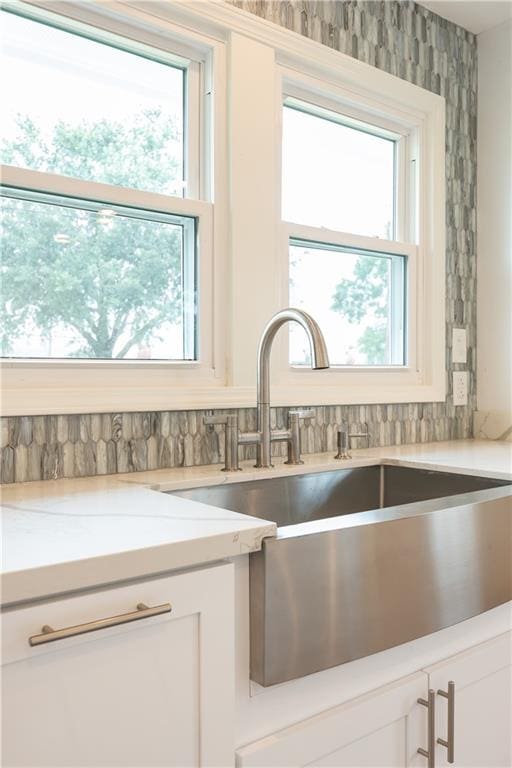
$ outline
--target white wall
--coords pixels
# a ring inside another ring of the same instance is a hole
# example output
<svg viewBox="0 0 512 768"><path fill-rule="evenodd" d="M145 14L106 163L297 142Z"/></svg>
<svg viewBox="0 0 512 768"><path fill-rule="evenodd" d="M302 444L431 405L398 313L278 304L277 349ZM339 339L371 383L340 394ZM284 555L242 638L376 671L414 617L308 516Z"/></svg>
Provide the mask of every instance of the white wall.
<svg viewBox="0 0 512 768"><path fill-rule="evenodd" d="M505 433L512 424L512 148L512 20L478 35L478 217L477 364L477 389L478 411L496 412ZM505 436L498 425L490 437Z"/></svg>

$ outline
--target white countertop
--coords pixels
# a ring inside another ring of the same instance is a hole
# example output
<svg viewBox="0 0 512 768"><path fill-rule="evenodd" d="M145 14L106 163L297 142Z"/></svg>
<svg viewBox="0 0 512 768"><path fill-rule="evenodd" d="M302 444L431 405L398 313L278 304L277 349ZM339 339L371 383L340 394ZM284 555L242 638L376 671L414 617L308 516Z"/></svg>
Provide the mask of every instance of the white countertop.
<svg viewBox="0 0 512 768"><path fill-rule="evenodd" d="M289 467L280 462L272 470L256 469L246 462L243 473L220 473L220 465L154 471L89 478L34 482L2 486L2 604L12 603L132 578L138 578L174 569L187 568L260 549L262 538L276 534L276 524L162 493L166 490L323 470L332 470L385 462L512 479L512 443L465 440L354 451L352 460L336 462L331 454L306 455L304 466Z"/></svg>
<svg viewBox="0 0 512 768"><path fill-rule="evenodd" d="M276 524L166 494L145 486L142 473L139 482L125 482L113 476L98 483L96 478L76 482L69 480L28 483L21 487L6 487L2 495L2 605L176 569L186 568L261 549L262 537L275 535Z"/></svg>

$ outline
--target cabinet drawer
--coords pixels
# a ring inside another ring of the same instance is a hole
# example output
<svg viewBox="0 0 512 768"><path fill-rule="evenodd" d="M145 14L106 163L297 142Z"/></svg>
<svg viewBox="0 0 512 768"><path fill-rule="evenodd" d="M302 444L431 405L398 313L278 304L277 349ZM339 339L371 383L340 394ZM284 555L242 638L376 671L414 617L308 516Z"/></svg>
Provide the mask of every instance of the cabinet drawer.
<svg viewBox="0 0 512 768"><path fill-rule="evenodd" d="M350 768L365 766L398 768L408 766L423 768L423 758L417 754L417 748L426 744L426 720L423 708L418 703L418 698L425 696L427 691L427 675L419 672L291 726L238 750L236 765L240 768L301 768L317 766L346 766Z"/></svg>
<svg viewBox="0 0 512 768"><path fill-rule="evenodd" d="M36 604L23 608L8 610L2 614L2 665L26 658L35 658L39 655L53 652L82 643L96 642L100 638L136 631L144 624L150 625L177 619L190 613L191 606L189 584L192 590L195 581L204 579L207 572L215 573L216 568L210 568L206 570L173 575L163 578L138 582L133 584L83 593L70 597ZM43 627L50 627L55 630L74 628L70 637L60 637L56 640L31 647L30 639L43 633ZM133 622L129 617L137 613L137 606L142 604L150 608L166 606L170 609L155 615L141 611L143 617ZM212 580L211 600L215 600L216 579ZM119 619L112 626L108 625L108 619ZM98 628L91 632L91 624L95 624Z"/></svg>
<svg viewBox="0 0 512 768"><path fill-rule="evenodd" d="M233 565L224 564L214 567L57 600L5 612L3 624L2 709L2 765L43 767L158 766L176 767L229 766L233 761L233 673ZM41 630L46 624L56 631L52 634ZM32 647L29 640L35 637L40 644Z"/></svg>

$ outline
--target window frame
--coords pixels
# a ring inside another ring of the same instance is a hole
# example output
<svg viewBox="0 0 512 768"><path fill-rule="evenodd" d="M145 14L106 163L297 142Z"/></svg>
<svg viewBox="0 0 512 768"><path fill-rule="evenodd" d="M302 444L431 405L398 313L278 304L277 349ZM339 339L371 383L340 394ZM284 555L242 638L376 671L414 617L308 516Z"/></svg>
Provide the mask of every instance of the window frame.
<svg viewBox="0 0 512 768"><path fill-rule="evenodd" d="M405 363L401 365L393 364L379 366L349 365L331 365L330 376L337 374L351 376L350 383L357 377L358 382L363 382L361 375L404 373L414 374L417 369L417 346L415 342L417 331L416 325L417 317L414 306L413 296L416 292L418 264L418 248L415 244L366 237L334 230L306 226L283 221L281 227L282 251L281 270L286 276L281 282L284 292L288 293L289 257L289 244L295 240L313 244L318 241L319 235L323 244L357 249L363 251L375 251L378 245L381 252L406 258L405 271L405 308L404 317ZM282 381L288 380L290 386L303 385L304 379L308 378L313 386L319 381L307 366L300 366L289 363L288 336L282 344L286 360L280 361Z"/></svg>
<svg viewBox="0 0 512 768"><path fill-rule="evenodd" d="M291 239L299 239L402 254L407 257L406 284L406 364L402 366L333 366L321 376L304 366L294 366L289 363L288 333L276 338L274 390L282 402L294 404L309 402L327 404L339 402L341 393L344 403L404 402L445 399L444 341L445 337L444 317L444 156L444 101L428 92L422 93L430 109L413 98L409 103L406 91L419 88L393 77L386 82L383 91L371 88L367 82L386 73L377 72L377 77L358 80L357 85L333 67L321 67L321 76L303 62L295 60L291 67L289 57L277 58L278 72L276 88L276 116L279 126L279 142L277 148L279 175L279 199L281 199L281 163L282 107L290 96L330 111L337 111L366 123L373 120L380 130L404 137L398 152L397 170L396 239L370 238L279 220L279 304L288 305L289 244ZM437 337L428 332L432 314L442 321L443 334ZM434 220L440 221L443 241L433 235L432 230ZM443 171L438 178L432 170L434 165ZM419 166L423 172L418 179ZM441 269L442 281L438 279Z"/></svg>
<svg viewBox="0 0 512 768"><path fill-rule="evenodd" d="M402 126L390 120L353 106L339 94L337 99L334 93L319 93L310 85L311 90L308 90L306 76L302 86L298 86L296 80L287 79L283 72L283 86L282 105L299 109L303 104L305 113L327 119L338 114L338 119L333 121L345 126L363 130L360 125L365 125L369 134L395 141L395 205L393 226L394 240L405 241L410 233L410 221L408 217L407 204L409 181L407 177L407 165L410 160L411 148L418 146L414 136Z"/></svg>
<svg viewBox="0 0 512 768"><path fill-rule="evenodd" d="M404 304L404 364L368 365L355 365L331 364L331 369L338 373L355 373L362 371L368 375L390 371L413 371L417 364L416 309L417 301L417 291L416 278L419 249L415 240L414 224L418 202L416 189L412 186L408 168L417 158L416 152L418 147L417 128L409 125L405 126L379 113L374 100L366 98L354 106L342 89L336 86L321 90L304 74L299 85L297 73L291 74L284 69L282 73L282 109L291 103L305 105L305 113L327 119L337 115L339 124L359 129L362 123L373 135L395 141L394 178L394 205L393 238L370 237L328 228L301 224L282 219L284 258L286 262L286 276L289 276L289 247L293 240L300 240L313 246L315 242L342 248L347 247L365 251L375 251L405 257ZM283 377L292 379L293 374L311 374L308 367L290 363L287 339L286 367L281 363ZM281 297L289 304L288 284L286 279L286 296ZM308 375L313 385L316 379Z"/></svg>
<svg viewBox="0 0 512 768"><path fill-rule="evenodd" d="M2 165L2 187L20 191L26 200L36 199L38 194L47 194L109 205L191 218L196 221L196 253L195 276L199 298L196 324L197 360L148 360L140 361L133 359L112 360L81 358L2 358L2 368L6 370L22 370L26 368L83 369L143 368L172 367L179 371L204 368L210 362L212 354L212 337L208 330L208 323L202 321L211 315L211 297L208 288L201 292L202 286L212 286L212 259L211 246L212 214L211 205L202 201L178 198L95 182L85 181L59 175Z"/></svg>
<svg viewBox="0 0 512 768"><path fill-rule="evenodd" d="M204 334L201 338L200 328L204 325L201 321L200 308L196 309L199 284L205 281L204 267L201 274L201 260L199 256L205 249L204 243L200 243L198 223L202 215L177 214L173 205L172 212L163 210L164 205L157 209L158 202L152 194L145 198L149 205L143 209L140 205L140 195L129 196L137 200L137 205L123 205L113 200L118 198L115 191L120 188L102 184L102 193L95 199L97 182L87 182L83 190L87 193L87 197L78 197L74 195L60 195L54 190L62 177L58 175L44 174L49 181L34 178L31 174L27 176L18 174L19 168L3 166L5 176L23 181L23 176L30 181L31 187L5 183L4 179L0 185L0 197L7 199L52 205L58 207L98 213L105 205L110 206L118 212L120 217L128 217L134 220L173 224L182 227L183 266L181 278L185 296L187 290L191 292L195 315L191 319L190 302L183 300L183 319L182 342L184 350L191 349L195 356L180 358L155 358L144 362L150 363L164 363L194 364L198 362L199 349L208 349L208 338ZM65 365L79 361L84 365L88 363L103 363L107 366L117 363L138 363L135 357L120 358L52 357L23 358L13 355L1 358L4 364L16 364L20 362L40 363L55 362ZM35 189L38 182L46 189L52 185L52 193ZM110 199L105 201L106 189L114 190Z"/></svg>
<svg viewBox="0 0 512 768"><path fill-rule="evenodd" d="M411 183L417 191L418 217L409 224L419 242L416 269L409 269L409 281L413 280L418 300L410 315L417 341L417 359L414 366L398 371L388 368L369 373L366 369L317 372L289 370L286 332L275 337L272 370L272 402L279 405L421 402L445 399L446 387L445 360L445 99L403 80L323 46L258 20L251 24L251 40L242 25L249 24L246 13L231 38L231 94L241 107L231 120L236 164L232 170L232 212L237 222L232 234L232 246L240 261L233 276L232 300L237 323L232 329L233 383L239 387L250 386L254 369L252 350L256 349L261 329L272 313L286 305L288 294L288 239L284 238L278 202L281 198L281 120L283 95L291 83L315 94L326 94L347 104L356 105L381 117L390 116L394 123L416 131L408 150L417 152L416 173L411 173ZM258 213L258 229L253 226L255 209ZM239 151L240 134L244 139L244 152ZM251 177L251 191L243 182Z"/></svg>
<svg viewBox="0 0 512 768"><path fill-rule="evenodd" d="M341 259L345 251L350 254L358 253L362 256L385 259L391 263L390 286L390 292L394 293L398 282L401 297L397 304L391 308L391 335L390 351L391 357L401 357L403 362L393 362L381 365L375 364L362 365L358 364L347 365L330 360L331 366L336 369L354 368L355 367L370 370L391 368L400 369L407 365L408 357L407 299L407 278L412 251L404 243L401 247L397 242L400 252L387 248L378 250L374 238L372 242L376 245L371 249L350 245L345 238L349 237L341 232L322 229L319 235L321 240L302 239L290 235L288 239L289 249L293 247L306 248L337 253ZM290 362L289 366L294 370L302 370L307 369L308 365ZM294 225L288 225L290 232L294 230ZM288 272L290 269L290 257L288 257ZM396 349L401 350L397 354Z"/></svg>
<svg viewBox="0 0 512 768"><path fill-rule="evenodd" d="M187 193L184 198L202 198L201 169L199 159L201 155L201 90L202 68L200 60L191 58L194 53L178 42L171 46L162 37L142 35L132 30L126 29L122 33L101 14L102 23L99 27L100 14L96 14L96 24L82 20L82 14L76 14L72 17L59 13L55 13L19 0L3 0L2 11L75 35L79 37L182 70L184 74L184 148L183 159L184 175L187 182Z"/></svg>
<svg viewBox="0 0 512 768"><path fill-rule="evenodd" d="M224 98L225 44L194 33L187 33L178 25L156 21L150 14L114 3L106 7L88 6L78 3L6 1L2 7L6 11L159 61L186 69L186 142L185 177L189 183L183 196L167 195L11 166L1 166L1 186L76 198L193 218L196 229L196 278L198 301L196 325L196 360L108 360L57 358L2 358L2 410L7 414L98 411L111 409L140 410L150 407L164 407L164 398L169 401L169 383L179 399L189 399L193 385L212 391L224 383L224 341L216 336L213 329L221 324L219 304L224 292L221 286L214 286L213 273L224 260L216 244L223 235L224 200L219 192L219 174L213 166L214 144L217 156L222 160L226 152L217 136L222 130L223 121L212 106L215 99L221 106ZM36 412L32 402L35 389L39 394ZM126 387L127 371L131 379Z"/></svg>
<svg viewBox="0 0 512 768"><path fill-rule="evenodd" d="M3 411L8 415L240 407L255 406L256 352L261 331L272 314L286 305L288 251L284 246L285 231L280 219L280 123L284 83L329 96L336 93L355 108L372 103L376 113L404 126L415 126L417 165L408 182L418 190L418 216L406 215L419 252L414 270L408 269L408 280L414 280L418 301L413 315L417 344L415 365L407 370L349 371L289 371L284 330L275 339L272 367L272 405L395 403L445 401L446 388L445 353L445 105L444 98L335 50L227 4L210 2L184 3L179 0L113 2L103 5L53 0L30 0L30 8L87 24L158 47L158 41L202 63L203 112L200 127L201 158L211 155L199 179L201 199L193 201L204 220L202 231L209 258L209 305L204 316L209 319L212 359L203 366L151 361L69 362L50 365L25 363L3 371Z"/></svg>

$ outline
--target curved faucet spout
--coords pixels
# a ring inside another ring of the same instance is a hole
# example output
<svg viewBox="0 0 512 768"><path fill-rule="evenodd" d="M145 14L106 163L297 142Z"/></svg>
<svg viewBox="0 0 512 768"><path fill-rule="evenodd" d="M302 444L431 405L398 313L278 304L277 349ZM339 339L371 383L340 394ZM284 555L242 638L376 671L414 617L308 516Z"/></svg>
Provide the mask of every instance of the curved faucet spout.
<svg viewBox="0 0 512 768"><path fill-rule="evenodd" d="M260 434L260 440L257 450L257 467L271 467L270 453L271 441L270 410L270 353L275 335L282 325L288 322L296 322L304 328L309 340L311 352L311 367L316 370L329 369L329 361L325 341L319 326L311 316L302 310L290 308L281 311L274 315L263 330L258 350L257 371L257 408L258 430Z"/></svg>

